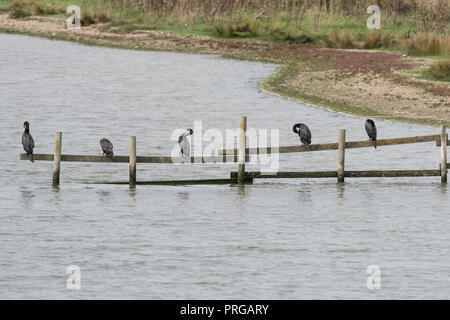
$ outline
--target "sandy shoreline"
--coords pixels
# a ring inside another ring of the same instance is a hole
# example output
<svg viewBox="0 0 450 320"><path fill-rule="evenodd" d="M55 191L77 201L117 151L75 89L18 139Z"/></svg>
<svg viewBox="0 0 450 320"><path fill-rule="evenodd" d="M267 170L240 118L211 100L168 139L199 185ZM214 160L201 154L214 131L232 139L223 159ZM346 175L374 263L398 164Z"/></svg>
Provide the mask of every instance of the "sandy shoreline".
<svg viewBox="0 0 450 320"><path fill-rule="evenodd" d="M214 54L241 59L272 62L282 64L280 71L261 83L261 88L265 91L349 114L409 121L433 125L450 125L450 87L448 83L419 80L401 70L423 68L432 63L431 60L407 57L399 53L373 52L358 50L342 50L324 49L319 47L287 42L266 42L262 41L217 39L192 35L177 36L168 32L154 31L136 31L124 34L108 32L106 26L101 24L85 27L80 30L66 30L64 18L52 18L32 17L22 20L10 19L7 14L0 14L0 32L24 34L53 39L75 41L83 44L142 50L173 51L191 53Z"/></svg>

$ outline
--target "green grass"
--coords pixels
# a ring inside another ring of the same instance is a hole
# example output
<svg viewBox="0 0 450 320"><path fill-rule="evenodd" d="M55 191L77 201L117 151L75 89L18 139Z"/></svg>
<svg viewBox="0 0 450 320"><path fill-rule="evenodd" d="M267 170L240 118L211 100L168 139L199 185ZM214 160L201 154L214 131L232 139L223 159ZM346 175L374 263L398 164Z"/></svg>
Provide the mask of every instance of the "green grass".
<svg viewBox="0 0 450 320"><path fill-rule="evenodd" d="M443 57L438 57L440 58L437 63L433 65L426 69L415 69L403 71L406 73L415 75L418 79L435 81L450 82L450 58L448 55L447 58L449 60L443 60Z"/></svg>
<svg viewBox="0 0 450 320"><path fill-rule="evenodd" d="M417 19L410 14L398 15L387 14L382 17L383 37L376 39L371 31L367 29L366 22L368 15L363 11L359 14L327 13L321 12L316 9L298 11L293 14L280 10L267 10L262 14L255 9L237 9L228 14L220 13L214 15L213 19L206 19L204 11L200 7L198 11L179 11L159 13L146 11L137 5L133 6L129 0L129 5L113 6L111 0L20 0L26 2L28 11L33 5L43 8L52 7L56 10L39 14L51 17L65 16L65 9L71 4L80 6L83 17L94 22L110 22L109 31L121 33L137 30L148 30L169 31L176 35L186 35L190 34L220 38L247 39L269 41L286 41L306 43L321 43L333 48L360 48L397 50L397 46L410 32L413 26L418 24ZM400 49L411 54L436 55L443 54L429 44L426 52L419 52L422 42L409 41ZM0 8L7 8L12 5L13 0L0 0ZM450 31L450 21L446 30ZM99 19L106 16L108 19ZM190 3L186 0L182 3Z"/></svg>

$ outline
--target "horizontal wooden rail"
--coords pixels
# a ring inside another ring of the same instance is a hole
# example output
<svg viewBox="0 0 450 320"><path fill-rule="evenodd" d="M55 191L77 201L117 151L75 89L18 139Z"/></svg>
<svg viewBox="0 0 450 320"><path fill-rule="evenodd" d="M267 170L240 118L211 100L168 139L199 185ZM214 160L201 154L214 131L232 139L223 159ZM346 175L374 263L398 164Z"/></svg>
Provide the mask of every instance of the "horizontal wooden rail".
<svg viewBox="0 0 450 320"><path fill-rule="evenodd" d="M157 156L136 156L136 163L235 163L239 161L237 155L220 155L222 156L200 157L193 157L187 158L179 157ZM129 163L129 156L116 156L112 159L105 156L76 155L63 155L61 157L61 161L66 162L91 162L114 163ZM35 161L54 161L54 154L35 154L34 157ZM20 160L29 160L29 156L26 154L20 154ZM249 157L247 154L246 160L248 163Z"/></svg>
<svg viewBox="0 0 450 320"><path fill-rule="evenodd" d="M377 146L397 145L414 143L435 142L440 145L440 135L427 135L425 136L419 136L377 140ZM308 152L305 146L298 145L296 146L287 146L276 148L246 148L246 152L253 155L258 154L285 153ZM373 142L368 140L361 141L345 142L345 149L373 147ZM315 151L338 150L338 143L328 143L326 144L320 144L310 145L310 151ZM219 155L236 155L239 149L224 149L219 151Z"/></svg>
<svg viewBox="0 0 450 320"><path fill-rule="evenodd" d="M250 171L245 173L245 177L250 179L267 178L333 178L337 178L337 171L326 171L304 172L279 172L271 174L258 172L252 172ZM230 178L234 180L237 176L237 172L230 172Z"/></svg>
<svg viewBox="0 0 450 320"><path fill-rule="evenodd" d="M213 179L183 180L153 181L136 181L136 185L201 185L206 184L211 185L234 184L238 184L237 178L235 179ZM86 181L87 184L105 184L126 185L130 183L127 181L118 181L114 182L96 182L91 183ZM254 179L248 178L244 180L244 184L252 184Z"/></svg>
<svg viewBox="0 0 450 320"><path fill-rule="evenodd" d="M440 176L440 170L373 170L371 171L345 171L344 176L349 178L366 177L412 177L435 176ZM314 171L312 172L280 172L272 174L266 174L259 172L246 172L245 176L250 179L267 178L265 179L280 178L337 178L337 171ZM237 178L237 172L231 172L230 176L231 180Z"/></svg>

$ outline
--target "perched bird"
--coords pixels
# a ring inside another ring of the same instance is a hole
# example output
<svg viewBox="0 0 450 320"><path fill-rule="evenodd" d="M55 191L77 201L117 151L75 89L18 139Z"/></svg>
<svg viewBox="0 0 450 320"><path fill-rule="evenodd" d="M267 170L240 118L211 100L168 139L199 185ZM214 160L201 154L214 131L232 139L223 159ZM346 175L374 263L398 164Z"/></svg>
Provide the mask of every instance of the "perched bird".
<svg viewBox="0 0 450 320"><path fill-rule="evenodd" d="M34 148L34 141L29 131L29 123L27 120L23 125L25 129L23 134L22 137L22 141L23 147L26 152L29 156L31 162L34 162L33 150Z"/></svg>
<svg viewBox="0 0 450 320"><path fill-rule="evenodd" d="M106 157L110 158L114 158L113 147L112 143L108 140L108 139L104 138L100 140L100 145L102 149L102 155L106 155Z"/></svg>
<svg viewBox="0 0 450 320"><path fill-rule="evenodd" d="M377 130L374 121L370 119L367 119L365 123L365 128L370 140L372 140L374 145L374 148L377 148L376 144L377 136Z"/></svg>
<svg viewBox="0 0 450 320"><path fill-rule="evenodd" d="M293 132L299 135L301 143L306 146L306 147L308 151L310 150L311 138L311 134L310 129L306 125L302 123L298 123L293 126Z"/></svg>
<svg viewBox="0 0 450 320"><path fill-rule="evenodd" d="M188 138L187 140L187 136L189 136L193 134L193 130L191 129L187 129L185 133L179 136L178 142L179 148L180 146L181 155L184 157L189 157L190 155L190 144Z"/></svg>

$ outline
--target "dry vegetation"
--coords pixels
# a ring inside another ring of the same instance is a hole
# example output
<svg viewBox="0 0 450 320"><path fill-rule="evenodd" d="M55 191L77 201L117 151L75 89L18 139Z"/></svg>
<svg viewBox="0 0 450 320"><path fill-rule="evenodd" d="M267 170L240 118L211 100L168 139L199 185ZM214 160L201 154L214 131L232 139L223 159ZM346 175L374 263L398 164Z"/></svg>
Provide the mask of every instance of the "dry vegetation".
<svg viewBox="0 0 450 320"><path fill-rule="evenodd" d="M450 83L450 60L446 60L433 65L429 69L425 71L425 76L427 76L433 79L439 80L442 81L449 81Z"/></svg>
<svg viewBox="0 0 450 320"><path fill-rule="evenodd" d="M132 7L147 11L155 15L166 16L170 15L183 16L202 16L205 22L210 22L239 13L250 13L255 18L272 15L276 13L294 16L302 18L310 13L319 14L329 14L358 15L366 11L367 7L375 3L382 9L383 17L392 21L401 16L412 14L416 21L411 25L412 29L421 27L430 32L434 31L443 32L448 25L450 18L450 3L446 0L360 0L292 0L288 1L270 0L153 0L109 0L115 7Z"/></svg>
<svg viewBox="0 0 450 320"><path fill-rule="evenodd" d="M288 1L266 0L164 0L110 0L114 7L139 9L157 17L189 23L202 23L213 26L216 34L223 37L252 37L265 36L271 39L304 42L315 42L320 38L327 47L344 49L359 48L369 49L382 48L400 48L413 56L450 54L450 0L380 0L374 1L382 8L382 22L387 30L370 32L365 28L365 16L367 7L375 2L371 0L296 0ZM360 25L355 25L354 18L360 18Z"/></svg>
<svg viewBox="0 0 450 320"><path fill-rule="evenodd" d="M164 17L174 16L182 20L194 20L200 18L206 23L212 24L227 21L231 24L244 17L249 18L251 23L266 29L269 23L279 24L286 20L291 22L313 18L318 20L332 16L354 17L364 16L368 7L375 3L380 6L382 13L382 18L385 23L392 25L407 22L408 31L407 35L424 32L444 33L449 31L450 11L450 2L446 0L342 0L293 0L287 1L267 0L141 0L109 0L114 7L125 8L135 8L149 13L155 16Z"/></svg>
<svg viewBox="0 0 450 320"><path fill-rule="evenodd" d="M73 4L80 4L82 8L82 25L110 22L111 30L118 32L127 32L139 29L144 30L158 30L194 33L219 37L240 38L253 38L272 41L280 40L305 43L313 43L322 42L326 47L348 49L400 49L411 55L421 56L450 54L450 0L442 0L293 0L287 1L269 0L91 0L72 0ZM49 0L14 0L11 9L11 17L21 18L31 15L50 15L63 13L69 0L59 0L49 3ZM366 28L367 7L376 2L382 9L382 31L371 31Z"/></svg>
<svg viewBox="0 0 450 320"><path fill-rule="evenodd" d="M399 45L399 49L405 49L409 55L420 56L435 56L447 54L450 54L450 36L429 34L427 35L419 35L407 40L402 41Z"/></svg>

